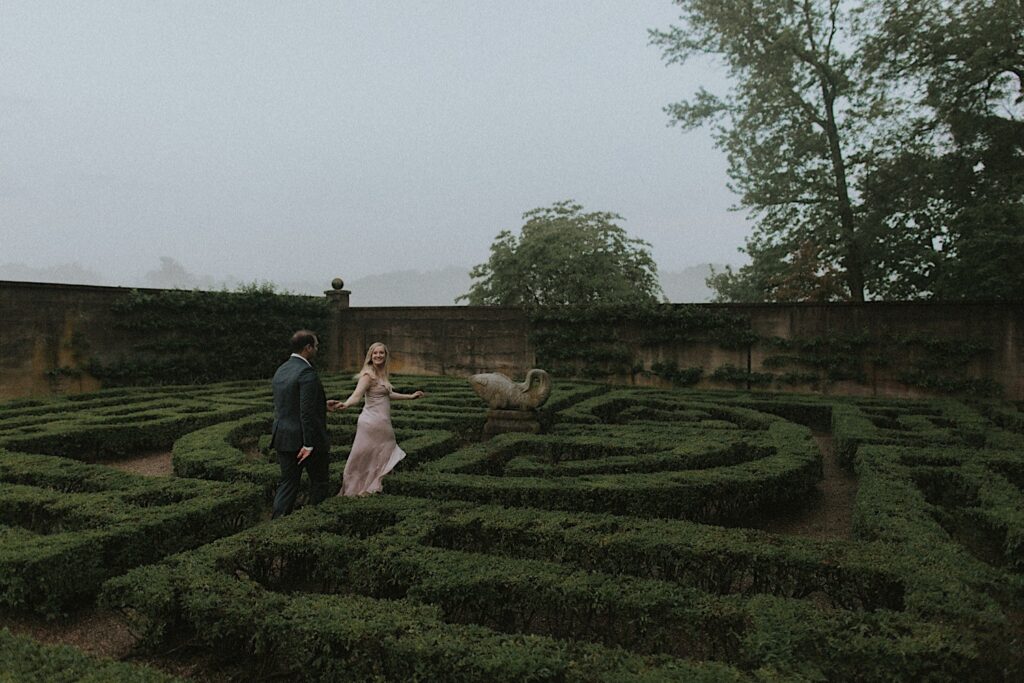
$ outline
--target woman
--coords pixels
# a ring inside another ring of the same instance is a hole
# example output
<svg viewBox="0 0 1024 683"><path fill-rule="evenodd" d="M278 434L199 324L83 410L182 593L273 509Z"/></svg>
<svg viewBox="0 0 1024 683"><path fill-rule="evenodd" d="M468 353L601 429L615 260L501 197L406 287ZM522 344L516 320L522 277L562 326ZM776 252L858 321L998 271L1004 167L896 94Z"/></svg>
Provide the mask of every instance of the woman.
<svg viewBox="0 0 1024 683"><path fill-rule="evenodd" d="M334 410L343 410L357 403L365 396L365 405L358 419L354 442L344 470L342 488L338 495L355 496L382 491L381 480L406 454L397 444L390 417L390 400L416 400L425 395L422 391L406 394L395 393L389 380L389 351L383 343L377 342L369 346L363 366L356 377L358 381L355 389L345 402L334 402Z"/></svg>

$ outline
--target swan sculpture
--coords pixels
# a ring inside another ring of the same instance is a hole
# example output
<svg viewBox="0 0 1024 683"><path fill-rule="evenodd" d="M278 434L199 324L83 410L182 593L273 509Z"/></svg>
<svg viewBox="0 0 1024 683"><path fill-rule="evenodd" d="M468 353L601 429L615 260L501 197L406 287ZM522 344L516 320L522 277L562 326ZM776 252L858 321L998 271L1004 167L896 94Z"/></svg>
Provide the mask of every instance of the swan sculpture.
<svg viewBox="0 0 1024 683"><path fill-rule="evenodd" d="M527 372L525 380L517 384L501 373L485 373L473 375L468 378L473 389L488 405L491 410L518 410L523 411L536 409L546 401L551 392L551 379L546 371L539 369L532 369Z"/></svg>

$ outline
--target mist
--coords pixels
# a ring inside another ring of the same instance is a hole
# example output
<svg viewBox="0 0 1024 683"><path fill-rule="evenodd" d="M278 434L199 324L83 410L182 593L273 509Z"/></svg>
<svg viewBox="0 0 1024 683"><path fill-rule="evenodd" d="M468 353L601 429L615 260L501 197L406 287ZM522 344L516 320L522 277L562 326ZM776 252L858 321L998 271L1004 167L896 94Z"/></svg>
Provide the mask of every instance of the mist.
<svg viewBox="0 0 1024 683"><path fill-rule="evenodd" d="M0 5L0 224L0 262L36 275L26 279L54 279L65 269L115 285L208 287L239 282L324 283L339 275L349 282L385 274L465 269L487 260L489 246L500 230L518 230L523 212L570 198L592 211L618 212L630 234L648 241L661 271L678 271L703 263L735 263L749 226L727 186L725 157L714 149L707 131L685 133L669 126L664 106L690 95L698 85L720 86L725 78L711 62L666 66L646 31L671 25L677 13L669 0L579 3L533 0L521 2L367 3L173 2L8 0Z"/></svg>

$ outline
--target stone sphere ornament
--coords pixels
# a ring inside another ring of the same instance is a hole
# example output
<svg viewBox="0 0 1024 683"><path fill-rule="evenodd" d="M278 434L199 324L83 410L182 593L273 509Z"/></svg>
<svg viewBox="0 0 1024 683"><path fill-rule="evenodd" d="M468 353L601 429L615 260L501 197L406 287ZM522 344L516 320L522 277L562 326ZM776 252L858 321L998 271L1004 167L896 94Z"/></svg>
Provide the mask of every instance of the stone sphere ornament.
<svg viewBox="0 0 1024 683"><path fill-rule="evenodd" d="M334 290L339 290L343 289L344 285L344 281L341 277L337 277L332 280L331 285Z"/></svg>

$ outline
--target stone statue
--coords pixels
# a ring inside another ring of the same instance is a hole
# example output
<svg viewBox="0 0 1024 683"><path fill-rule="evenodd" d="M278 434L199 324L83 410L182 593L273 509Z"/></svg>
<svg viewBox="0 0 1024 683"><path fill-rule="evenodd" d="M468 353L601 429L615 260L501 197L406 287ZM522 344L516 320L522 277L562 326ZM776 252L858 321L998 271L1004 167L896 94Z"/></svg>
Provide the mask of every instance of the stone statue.
<svg viewBox="0 0 1024 683"><path fill-rule="evenodd" d="M551 393L551 379L546 371L539 369L530 369L523 383L516 383L501 373L484 373L470 376L469 381L474 390L487 404L491 410L535 410L545 402Z"/></svg>
<svg viewBox="0 0 1024 683"><path fill-rule="evenodd" d="M516 383L501 373L489 373L477 374L469 377L469 381L474 390L488 405L487 418L484 428L484 435L489 436L509 432L540 433L541 427L536 410L546 401L551 392L551 379L546 371L539 369L530 369L522 383Z"/></svg>

